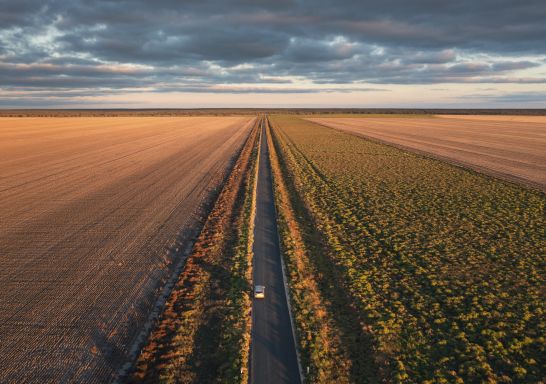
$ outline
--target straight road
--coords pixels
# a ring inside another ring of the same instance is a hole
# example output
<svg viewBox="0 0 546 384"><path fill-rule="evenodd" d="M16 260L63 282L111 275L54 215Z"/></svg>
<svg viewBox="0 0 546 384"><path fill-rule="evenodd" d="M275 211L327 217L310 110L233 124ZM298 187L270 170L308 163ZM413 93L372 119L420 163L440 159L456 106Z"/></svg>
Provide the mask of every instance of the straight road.
<svg viewBox="0 0 546 384"><path fill-rule="evenodd" d="M255 285L265 285L265 299L254 299L252 309L253 319L250 382L254 384L271 383L301 383L300 378L294 341L284 284L274 201L268 143L265 127L267 119L263 118L262 123L261 145L258 176L256 210L253 251L254 255L253 270L253 280Z"/></svg>

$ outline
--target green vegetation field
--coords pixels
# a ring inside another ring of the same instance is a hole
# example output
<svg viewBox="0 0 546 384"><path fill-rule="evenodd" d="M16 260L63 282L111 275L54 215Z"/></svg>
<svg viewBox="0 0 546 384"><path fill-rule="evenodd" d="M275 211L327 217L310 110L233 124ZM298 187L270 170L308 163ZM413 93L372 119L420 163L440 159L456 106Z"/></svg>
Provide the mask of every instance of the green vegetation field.
<svg viewBox="0 0 546 384"><path fill-rule="evenodd" d="M334 320L329 326L339 333L350 363L351 381L364 382L379 380L390 382L472 382L537 383L546 378L546 312L545 295L546 279L545 194L360 138L293 117L280 115L270 117L273 138L289 189L293 191L292 204L304 209L312 219L311 225L299 214L300 224L308 233L318 232L320 245L307 243L307 249L316 250L310 256L308 266L317 274L322 297L328 300L325 318L343 316L344 322ZM319 360L323 343L302 343L301 323L298 336L303 356L310 356L308 363ZM367 344L368 354L346 343ZM331 284L320 283L320 276L331 276ZM368 375L370 359L378 369ZM335 300L340 295L347 300ZM317 362L312 368L321 369Z"/></svg>

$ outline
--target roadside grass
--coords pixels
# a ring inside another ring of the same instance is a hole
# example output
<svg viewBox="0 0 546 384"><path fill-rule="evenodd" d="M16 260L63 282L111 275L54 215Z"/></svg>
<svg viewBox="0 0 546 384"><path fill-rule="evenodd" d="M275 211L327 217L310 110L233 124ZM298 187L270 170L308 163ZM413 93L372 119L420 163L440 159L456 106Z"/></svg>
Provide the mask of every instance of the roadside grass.
<svg viewBox="0 0 546 384"><path fill-rule="evenodd" d="M306 382L317 383L341 383L361 382L363 377L373 376L372 372L355 372L348 359L346 349L356 345L340 338L336 322L347 320L346 314L332 312L332 300L345 300L344 294L325 297L323 286L333 284L336 278L330 273L319 274L310 258L312 254L321 255L323 249L316 232L312 230L311 220L296 193L290 179L286 162L277 155L278 147L277 139L268 127L267 132L270 145L270 158L273 176L275 200L277 211L277 218L282 256L287 267L290 297L295 321L296 336L303 372ZM366 349L365 344L357 345ZM354 325L354 320L348 322Z"/></svg>
<svg viewBox="0 0 546 384"><path fill-rule="evenodd" d="M179 280L167 302L157 325L138 359L130 383L201 383L208 382L239 383L248 381L248 344L250 337L250 256L252 237L251 227L254 195L259 128L255 125L200 234L187 261Z"/></svg>

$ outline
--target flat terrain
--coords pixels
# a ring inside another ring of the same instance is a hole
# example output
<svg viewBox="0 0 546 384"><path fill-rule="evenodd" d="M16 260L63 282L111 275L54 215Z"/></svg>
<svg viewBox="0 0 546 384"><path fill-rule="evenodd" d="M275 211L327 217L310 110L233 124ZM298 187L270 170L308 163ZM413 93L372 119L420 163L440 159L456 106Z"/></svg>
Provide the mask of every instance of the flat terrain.
<svg viewBox="0 0 546 384"><path fill-rule="evenodd" d="M305 232L317 235L302 239L306 249L315 250L310 258L298 257L303 267L291 268L295 263L288 264L289 276L313 274L319 284L323 311L333 314L326 333L320 325L305 331L301 346L303 367L310 366L309 382L338 383L416 382L421 383L540 383L546 376L544 332L546 328L546 261L545 218L546 194L517 184L509 183L439 161L333 129L292 116L274 115L271 119L273 142L286 167L285 180L293 186L293 207L307 209L313 220L307 220L302 209L294 215ZM350 363L346 377L332 380L338 358L328 352L337 335ZM321 306L294 306L296 324L301 324L309 312L321 313ZM302 289L310 296L309 283L293 284L292 292ZM280 231L285 244L295 243L289 232ZM322 379L329 368L331 374ZM325 342L316 335L325 335Z"/></svg>
<svg viewBox="0 0 546 384"><path fill-rule="evenodd" d="M521 182L546 189L546 116L455 116L454 115L436 118L310 118L308 120L366 137L378 140L416 151L426 153L438 158L445 160L512 181Z"/></svg>
<svg viewBox="0 0 546 384"><path fill-rule="evenodd" d="M262 130L256 205L256 212L253 251L254 255L253 264L253 284L266 286L265 299L254 299L252 307L252 337L250 383L256 384L269 383L287 383L296 384L300 382L295 345L285 291L279 244L279 237L277 228L275 206L269 157L268 139L266 135L265 125Z"/></svg>
<svg viewBox="0 0 546 384"><path fill-rule="evenodd" d="M0 124L0 382L108 382L126 359L128 350L156 299L160 283L167 278L174 252L172 248L178 236L196 223L200 205L219 184L231 160L251 128L252 117L130 117L97 118L1 118Z"/></svg>
<svg viewBox="0 0 546 384"><path fill-rule="evenodd" d="M522 122L537 123L546 124L546 116L539 116L517 115L438 115L438 117L445 118L458 119L480 121L486 121L509 122Z"/></svg>

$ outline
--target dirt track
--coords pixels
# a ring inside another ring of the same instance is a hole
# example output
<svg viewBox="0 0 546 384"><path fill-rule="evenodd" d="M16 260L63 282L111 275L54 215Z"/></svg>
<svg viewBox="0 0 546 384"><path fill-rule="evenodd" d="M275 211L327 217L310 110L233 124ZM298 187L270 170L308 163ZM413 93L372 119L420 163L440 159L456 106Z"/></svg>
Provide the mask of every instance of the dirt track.
<svg viewBox="0 0 546 384"><path fill-rule="evenodd" d="M546 118L542 117L527 119L520 117L502 116L498 117L448 116L435 118L311 118L308 120L366 137L427 154L495 176L541 188L546 190Z"/></svg>
<svg viewBox="0 0 546 384"><path fill-rule="evenodd" d="M127 351L156 299L160 282L167 278L173 252L169 251L180 233L195 224L199 206L219 183L230 159L240 147L250 128L251 117L120 117L110 118L0 118L0 382L108 382L125 361Z"/></svg>

